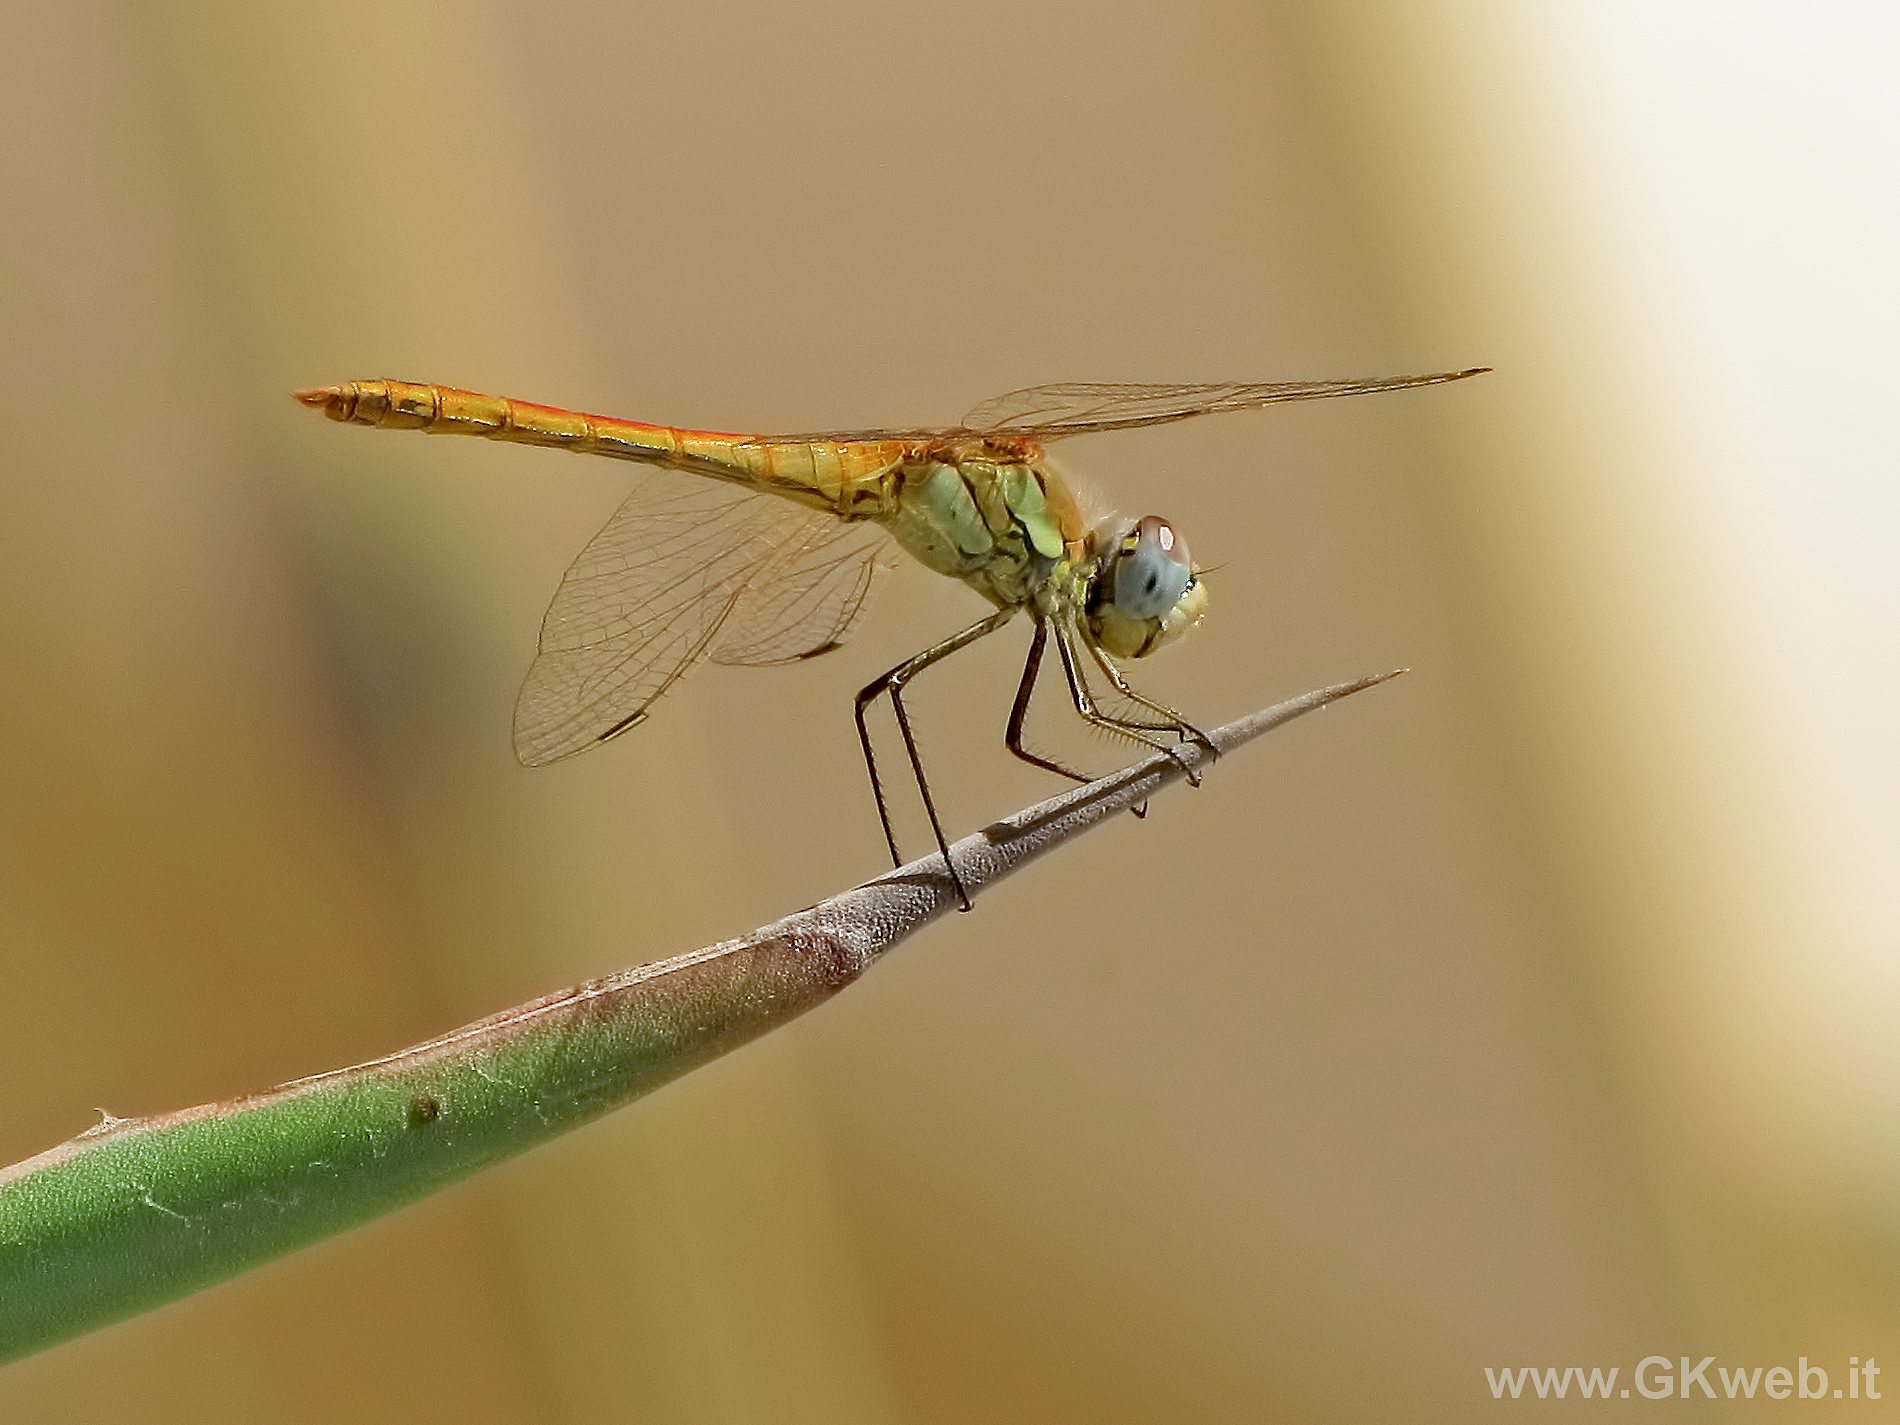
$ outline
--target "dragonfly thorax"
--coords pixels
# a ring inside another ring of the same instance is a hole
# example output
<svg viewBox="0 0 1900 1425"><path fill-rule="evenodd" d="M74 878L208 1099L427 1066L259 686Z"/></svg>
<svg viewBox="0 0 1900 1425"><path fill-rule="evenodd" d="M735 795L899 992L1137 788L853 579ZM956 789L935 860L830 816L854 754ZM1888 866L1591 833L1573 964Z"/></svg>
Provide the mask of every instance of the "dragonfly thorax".
<svg viewBox="0 0 1900 1425"><path fill-rule="evenodd" d="M1152 514L1134 522L1112 521L1097 526L1088 537L1095 567L1084 597L1084 617L1089 635L1104 651L1119 657L1145 657L1199 622L1206 610L1206 586L1192 563L1186 545L1168 522Z"/></svg>
<svg viewBox="0 0 1900 1425"><path fill-rule="evenodd" d="M954 452L952 458L927 458L904 465L898 472L890 510L880 518L901 546L930 569L964 580L1002 607L1027 605L1050 587L1055 574L1068 555L1070 534L1080 543L1079 520L1063 487L1026 462L991 458L989 453Z"/></svg>

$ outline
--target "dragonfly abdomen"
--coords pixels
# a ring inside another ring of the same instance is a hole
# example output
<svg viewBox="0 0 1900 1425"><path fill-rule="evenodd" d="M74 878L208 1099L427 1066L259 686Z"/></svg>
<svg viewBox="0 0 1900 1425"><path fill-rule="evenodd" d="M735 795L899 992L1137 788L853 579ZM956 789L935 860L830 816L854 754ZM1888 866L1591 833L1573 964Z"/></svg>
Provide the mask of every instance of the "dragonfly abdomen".
<svg viewBox="0 0 1900 1425"><path fill-rule="evenodd" d="M774 441L737 434L691 430L584 413L444 386L377 378L299 392L298 399L341 422L430 433L475 435L494 440L605 455L750 485L851 519L880 517L893 499L888 477L907 451L901 441Z"/></svg>

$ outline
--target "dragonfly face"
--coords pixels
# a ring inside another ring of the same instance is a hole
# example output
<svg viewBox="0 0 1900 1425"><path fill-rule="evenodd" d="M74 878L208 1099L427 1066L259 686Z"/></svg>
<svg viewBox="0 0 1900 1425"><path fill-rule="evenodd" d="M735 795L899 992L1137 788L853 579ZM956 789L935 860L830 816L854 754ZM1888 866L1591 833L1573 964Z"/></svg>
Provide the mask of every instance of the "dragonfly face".
<svg viewBox="0 0 1900 1425"><path fill-rule="evenodd" d="M1205 585L1191 560L1185 543L1167 520L1151 515L1129 524L1119 522L1098 526L1089 537L1096 564L1084 598L1084 615L1089 635L1105 652L1118 657L1145 657L1195 625L1204 615L1208 598Z"/></svg>

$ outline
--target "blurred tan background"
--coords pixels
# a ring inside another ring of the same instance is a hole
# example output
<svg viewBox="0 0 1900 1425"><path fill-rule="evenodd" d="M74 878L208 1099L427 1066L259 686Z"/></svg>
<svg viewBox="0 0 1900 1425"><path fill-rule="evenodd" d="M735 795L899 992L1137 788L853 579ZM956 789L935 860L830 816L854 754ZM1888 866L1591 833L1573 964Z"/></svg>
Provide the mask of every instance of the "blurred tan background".
<svg viewBox="0 0 1900 1425"><path fill-rule="evenodd" d="M1320 683L1407 663L1413 676L1285 733L985 898L818 1014L570 1140L376 1226L0 1372L0 1419L832 1422L1297 1420L1894 1418L1877 1404L1492 1403L1485 1366L1620 1365L1654 1354L1763 1365L1899 1358L1900 790L1895 481L1896 21L1887 7L1605 3L1061 4L483 3L412 9L336 0L327 5L47 6L13 15L0 65L0 305L4 818L0 816L0 1162L118 1114L180 1107L373 1055L551 987L741 932L881 868L847 704L868 677L981 612L966 590L906 568L845 653L787 670L697 673L631 738L536 774L512 762L508 716L547 596L632 474L550 453L341 430L292 406L293 386L390 374L675 423L764 429L948 420L993 392L1038 381L1288 379L1493 364L1482 382L1077 441L1064 466L1131 512L1164 511L1218 570L1205 629L1143 670L1147 687L1211 722ZM921 686L916 702L949 823L964 830L1053 790L999 748L1021 637L1002 637Z"/></svg>

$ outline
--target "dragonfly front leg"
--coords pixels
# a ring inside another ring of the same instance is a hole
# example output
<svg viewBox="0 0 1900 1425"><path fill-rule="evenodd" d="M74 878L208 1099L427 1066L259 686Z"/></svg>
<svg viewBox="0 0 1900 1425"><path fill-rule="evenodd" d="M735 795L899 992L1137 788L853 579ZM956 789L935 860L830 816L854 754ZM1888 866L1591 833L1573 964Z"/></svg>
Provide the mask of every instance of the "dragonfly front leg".
<svg viewBox="0 0 1900 1425"><path fill-rule="evenodd" d="M1066 626L1057 624L1055 637L1074 706L1078 714L1092 725L1169 755L1181 766L1190 785L1199 787L1199 775L1178 752L1177 747L1151 735L1142 725L1104 714L1097 708L1073 648L1073 636ZM1168 728L1154 730L1175 730L1171 724Z"/></svg>
<svg viewBox="0 0 1900 1425"><path fill-rule="evenodd" d="M1121 695L1130 701L1168 720L1164 725L1137 724L1149 730L1173 731L1184 741L1195 741L1213 757L1219 757L1219 750L1205 732L1185 720L1171 708L1141 694L1132 688L1119 668L1100 648L1085 636L1084 641L1093 660Z"/></svg>
<svg viewBox="0 0 1900 1425"><path fill-rule="evenodd" d="M901 694L905 685L915 674L1003 626L1017 611L1015 607L1005 607L891 669L859 691L855 701L856 723L881 822L894 865L903 865L866 721L866 708L880 696L888 695L908 754L913 773L947 871L965 911L971 909L971 900L951 859L947 840L925 775L918 746Z"/></svg>

